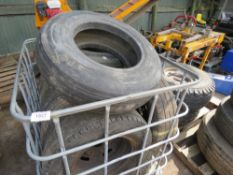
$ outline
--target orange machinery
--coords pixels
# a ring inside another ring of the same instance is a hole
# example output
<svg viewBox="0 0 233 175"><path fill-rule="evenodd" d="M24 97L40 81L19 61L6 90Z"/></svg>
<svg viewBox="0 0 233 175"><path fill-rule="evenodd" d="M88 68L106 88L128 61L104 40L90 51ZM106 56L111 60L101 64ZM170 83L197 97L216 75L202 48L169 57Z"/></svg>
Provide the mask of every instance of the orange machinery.
<svg viewBox="0 0 233 175"><path fill-rule="evenodd" d="M71 9L68 4L67 0L34 0L35 8L35 20L36 26L37 28L41 28L49 19L51 17L59 13L63 13L71 11ZM158 0L129 0L118 8L113 11L110 15L111 16L116 19L122 21L130 23L143 13L149 8L153 6L157 1ZM49 8L48 2L49 3L51 3Z"/></svg>

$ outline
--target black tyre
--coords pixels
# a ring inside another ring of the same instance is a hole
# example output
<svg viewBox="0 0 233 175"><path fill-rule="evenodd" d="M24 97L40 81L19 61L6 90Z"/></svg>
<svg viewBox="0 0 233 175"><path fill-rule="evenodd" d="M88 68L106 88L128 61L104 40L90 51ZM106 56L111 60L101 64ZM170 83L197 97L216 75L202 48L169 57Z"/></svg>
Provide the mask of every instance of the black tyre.
<svg viewBox="0 0 233 175"><path fill-rule="evenodd" d="M46 110L50 109L52 110L56 110L68 107L72 107L72 105L66 100L64 95L60 94L54 87L47 83L44 78L40 76L39 79L39 86L40 102L41 102L40 106L41 110L45 111Z"/></svg>
<svg viewBox="0 0 233 175"><path fill-rule="evenodd" d="M232 107L230 100L229 102L230 97L227 97L222 101L217 110L217 112L215 116L214 115L214 120L216 127L223 136L229 143L233 145L233 105Z"/></svg>
<svg viewBox="0 0 233 175"><path fill-rule="evenodd" d="M200 78L200 81L195 85L189 88L186 95L184 102L188 105L189 109L189 114L188 112L187 116L182 117L179 121L179 126L182 127L194 120L198 113L200 109L206 105L210 100L215 90L215 84L213 80L211 79L207 73L199 69L189 65L183 64L182 63L183 66L197 74ZM182 71L175 67L165 67L164 69L165 79L171 84L179 84L184 74ZM186 79L185 81L187 82L190 80Z"/></svg>
<svg viewBox="0 0 233 175"><path fill-rule="evenodd" d="M174 94L171 92L167 92L159 95L158 98L155 108L154 113L152 120L152 123L170 118L176 114L177 106ZM167 122L163 124L159 125L155 127L151 128L153 140L153 143L155 143L165 139L166 138L167 138L169 132L172 126L173 122L174 121L170 122ZM143 115L146 120L148 120L149 112L151 107L152 101L149 102L139 110ZM162 80L160 82L159 88L163 88L169 86L169 85L162 77ZM176 129L178 126L178 121L177 121L174 128Z"/></svg>
<svg viewBox="0 0 233 175"><path fill-rule="evenodd" d="M46 82L44 78L40 76L39 79L39 86L38 86L40 97L40 109L41 111L54 110L64 109L65 108L73 106L60 94L60 93ZM45 138L50 134L50 130L49 129L54 127L54 124L51 122L43 122L41 126L41 131L42 144L44 145Z"/></svg>
<svg viewBox="0 0 233 175"><path fill-rule="evenodd" d="M173 93L169 91L170 92L163 93L158 96L158 100L156 105L152 122L154 122L164 120L172 117L176 115L177 106L176 103L175 97ZM174 121L170 121L172 122L167 122L163 124L152 128L152 130L153 142L157 142L166 139L168 136L168 134L172 126ZM162 79L159 86L161 89L170 85L165 81L167 80ZM178 125L178 119L175 123L174 128L175 129L177 129Z"/></svg>
<svg viewBox="0 0 233 175"><path fill-rule="evenodd" d="M149 42L138 32L128 25L113 19L109 16L90 12L82 12L72 11L74 12L58 15L51 19L43 28L38 39L37 45L38 65L41 73L47 81L62 93L72 103L79 104L83 104L91 102L134 93L154 89L158 84L161 77L161 64L158 55ZM96 61L84 53L85 51L104 52L108 53L117 57L124 66L124 68L116 68L96 62ZM128 111L132 110L146 103L150 99L143 99L113 107L111 111L116 113Z"/></svg>
<svg viewBox="0 0 233 175"><path fill-rule="evenodd" d="M104 116L100 114L86 113L82 113L82 114L71 116L61 119L62 132L66 148L67 149L82 145L100 139L104 137L105 121ZM71 168L71 174L76 174L95 167L103 163L104 159L104 144L96 145L95 146L68 156L68 160ZM109 161L117 158L129 153L133 152L142 148L142 144L145 136L145 131L141 131L120 137L109 142ZM130 113L119 115L110 115L109 134L111 135L122 132L127 130L145 125L146 123L142 117L135 111ZM53 124L43 123L42 128L43 149L42 154L44 155L48 155L59 152L58 142ZM108 174L114 175L134 167L136 167L139 160L139 155L138 155L109 166L108 170ZM43 174L56 175L61 175L65 174L62 159L62 158L42 163L42 170ZM48 104L45 108L52 110L67 107L68 102L63 99L58 97L58 98ZM148 167L140 169L140 174L144 175L148 168ZM147 145L151 144L152 137L150 132L147 142ZM146 152L143 160L148 162L149 152ZM91 174L102 175L103 173L103 168L97 172Z"/></svg>
<svg viewBox="0 0 233 175"><path fill-rule="evenodd" d="M232 175L233 173L233 148L222 136L218 131L214 123L213 118L214 114L215 116L216 110L213 110L204 117L202 124L199 129L197 133L197 140L201 151L209 163L216 172L220 175Z"/></svg>
<svg viewBox="0 0 233 175"><path fill-rule="evenodd" d="M118 58L114 57L115 56L109 53L97 51L83 51L86 55L95 61L101 64L116 68L124 68L124 64L121 62L120 61Z"/></svg>

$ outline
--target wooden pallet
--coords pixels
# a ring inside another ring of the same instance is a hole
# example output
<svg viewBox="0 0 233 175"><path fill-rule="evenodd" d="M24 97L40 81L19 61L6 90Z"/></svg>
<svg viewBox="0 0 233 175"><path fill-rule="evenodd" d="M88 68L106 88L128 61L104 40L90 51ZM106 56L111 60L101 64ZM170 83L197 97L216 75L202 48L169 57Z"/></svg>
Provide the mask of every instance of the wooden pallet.
<svg viewBox="0 0 233 175"><path fill-rule="evenodd" d="M196 133L199 128L202 121L202 117L206 114L211 110L216 108L219 104L222 101L214 95L211 100L209 104L205 107L201 109L199 115L198 115L196 120L183 129L179 137L174 143L174 152L177 156L194 174L195 175L218 175L208 163L198 147L196 137Z"/></svg>
<svg viewBox="0 0 233 175"><path fill-rule="evenodd" d="M11 55L13 56L3 57L5 58L0 58L0 105L2 105L8 103L10 101L13 88L13 85L16 73L17 61L17 55Z"/></svg>

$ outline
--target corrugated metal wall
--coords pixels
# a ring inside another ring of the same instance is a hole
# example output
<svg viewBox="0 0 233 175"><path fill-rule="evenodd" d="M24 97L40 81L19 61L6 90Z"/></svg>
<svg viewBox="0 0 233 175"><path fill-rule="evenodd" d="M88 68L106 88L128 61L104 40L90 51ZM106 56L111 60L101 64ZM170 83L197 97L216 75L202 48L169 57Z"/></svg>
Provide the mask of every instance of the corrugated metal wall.
<svg viewBox="0 0 233 175"><path fill-rule="evenodd" d="M5 55L9 53L15 53L19 52L22 43L26 38L33 37L37 36L37 30L34 24L34 19L33 0L0 0L0 55ZM192 0L162 0L158 2L157 9L156 21L155 26L156 30L158 30L172 20L179 14L183 14L188 7L190 7ZM127 1L125 0L69 0L69 3L72 9L83 9L101 12L106 13L110 12L117 7L119 7L123 3ZM141 16L138 20L134 22L133 26L138 30L142 29L147 31L151 29L151 11L149 11Z"/></svg>
<svg viewBox="0 0 233 175"><path fill-rule="evenodd" d="M156 29L158 30L162 27L164 26L178 15L183 14L191 4L192 0L162 0L158 2L157 9L158 15L157 13L156 22ZM118 7L123 3L127 1L123 0L98 0L98 4L96 0L83 0L82 2L81 0L80 8L93 11L96 11L104 13L109 13L117 7ZM140 29L149 30L151 29L151 11L148 11L148 12L140 17L133 25L136 29Z"/></svg>
<svg viewBox="0 0 233 175"><path fill-rule="evenodd" d="M12 53L18 53L24 40L27 38L34 37L36 36L38 31L35 27L34 20L34 12L33 1L35 0L0 0L0 56ZM77 9L77 0L69 0L69 3L72 9Z"/></svg>
<svg viewBox="0 0 233 175"><path fill-rule="evenodd" d="M185 13L189 7L191 7L192 0L175 0L177 1L171 0L160 0L158 4L158 13L156 23L156 30L158 30L162 27L163 27L173 20L177 16Z"/></svg>

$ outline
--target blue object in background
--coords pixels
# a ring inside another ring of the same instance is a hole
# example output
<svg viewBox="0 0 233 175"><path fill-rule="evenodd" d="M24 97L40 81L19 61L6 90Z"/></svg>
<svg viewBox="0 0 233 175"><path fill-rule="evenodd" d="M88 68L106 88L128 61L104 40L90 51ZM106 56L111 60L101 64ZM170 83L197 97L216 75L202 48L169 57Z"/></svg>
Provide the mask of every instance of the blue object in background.
<svg viewBox="0 0 233 175"><path fill-rule="evenodd" d="M233 48L232 50L228 50L224 57L223 56L223 60L220 66L221 70L227 73L232 73L233 71Z"/></svg>
<svg viewBox="0 0 233 175"><path fill-rule="evenodd" d="M226 76L217 74L209 73L210 77L214 80L216 88L216 90L215 91L222 94L227 95L227 96L230 95L233 90L233 76L229 75Z"/></svg>

